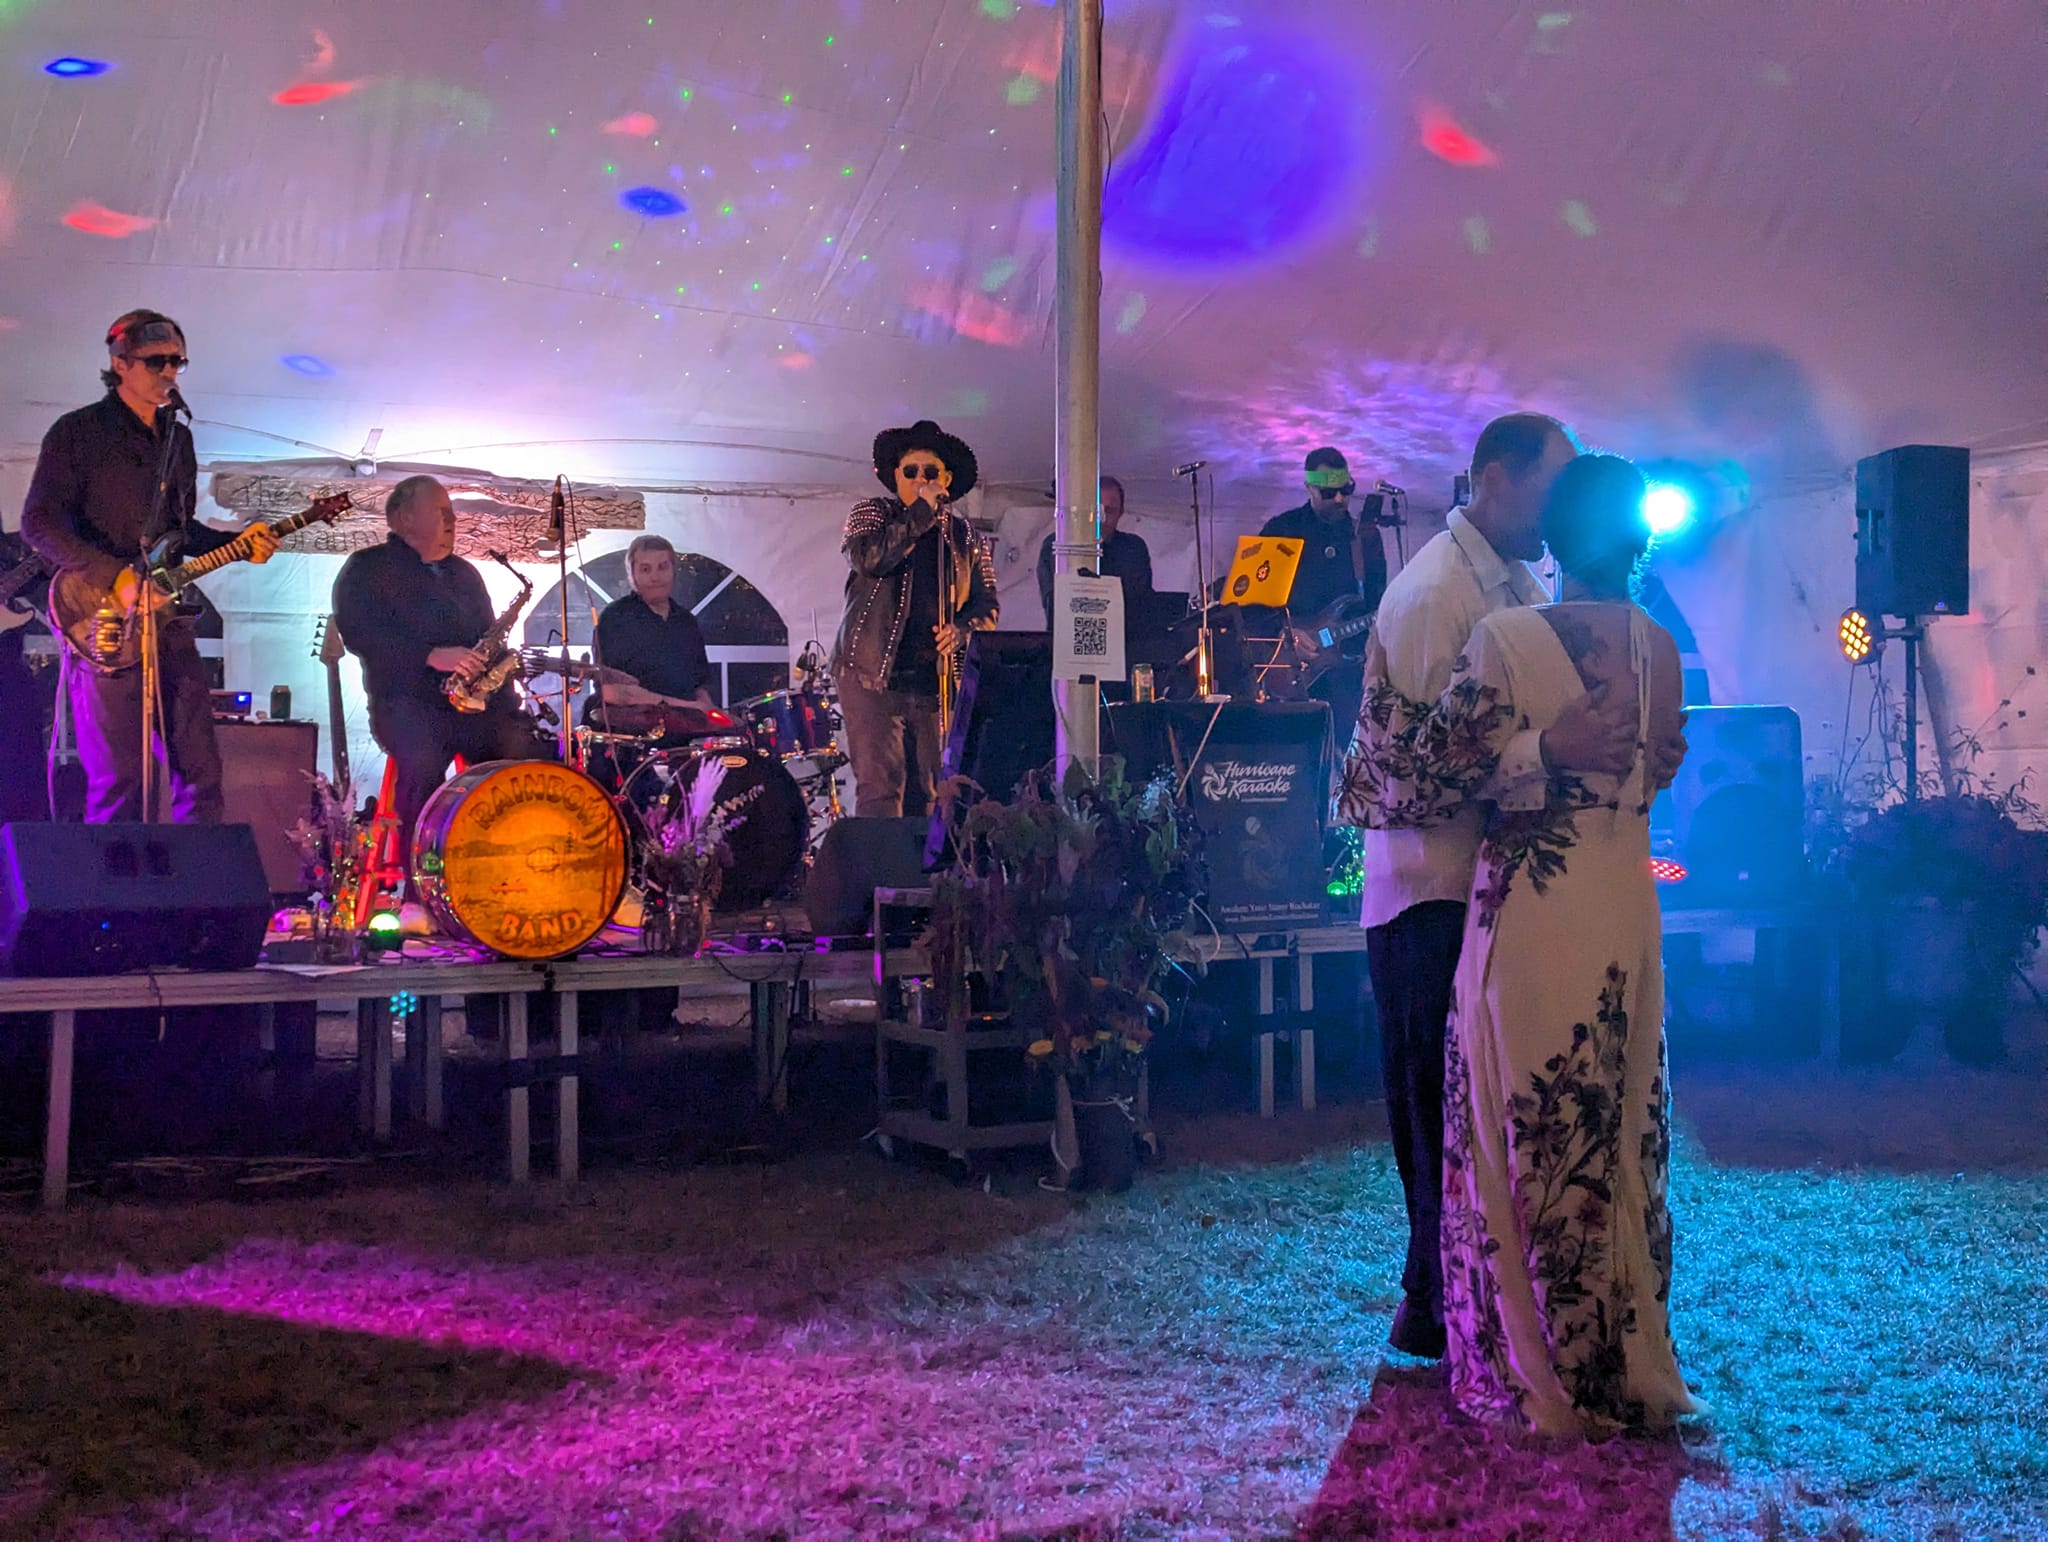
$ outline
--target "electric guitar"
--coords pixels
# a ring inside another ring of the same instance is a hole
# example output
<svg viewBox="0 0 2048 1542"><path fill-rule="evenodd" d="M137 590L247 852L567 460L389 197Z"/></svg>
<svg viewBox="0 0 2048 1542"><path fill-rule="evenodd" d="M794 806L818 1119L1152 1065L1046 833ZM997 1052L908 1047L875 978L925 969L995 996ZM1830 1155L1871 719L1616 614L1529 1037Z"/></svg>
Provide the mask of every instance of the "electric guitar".
<svg viewBox="0 0 2048 1542"><path fill-rule="evenodd" d="M164 556L170 537L157 544L140 576L144 585L142 600L133 609L121 606L111 587L102 588L80 573L61 570L52 581L49 599L50 621L74 656L101 674L117 674L141 662L141 604L162 606L203 575L250 556L251 542L247 532L214 551L174 566L166 565ZM270 528L280 540L313 523L331 523L350 508L349 494L339 493L321 499L304 512L273 523Z"/></svg>
<svg viewBox="0 0 2048 1542"><path fill-rule="evenodd" d="M325 666L326 676L332 773L333 784L338 793L345 795L351 783L340 665L345 649L341 632L333 615L320 618L316 626L313 655Z"/></svg>
<svg viewBox="0 0 2048 1542"><path fill-rule="evenodd" d="M1305 690L1342 659L1342 645L1352 638L1368 632L1374 623L1376 613L1373 609L1357 613L1364 602L1359 597L1347 595L1334 600L1305 623L1294 623L1291 627L1300 682Z"/></svg>
<svg viewBox="0 0 2048 1542"><path fill-rule="evenodd" d="M36 618L36 612L32 602L25 597L25 591L39 579L48 576L49 570L40 557L32 554L0 578L0 636L23 626Z"/></svg>

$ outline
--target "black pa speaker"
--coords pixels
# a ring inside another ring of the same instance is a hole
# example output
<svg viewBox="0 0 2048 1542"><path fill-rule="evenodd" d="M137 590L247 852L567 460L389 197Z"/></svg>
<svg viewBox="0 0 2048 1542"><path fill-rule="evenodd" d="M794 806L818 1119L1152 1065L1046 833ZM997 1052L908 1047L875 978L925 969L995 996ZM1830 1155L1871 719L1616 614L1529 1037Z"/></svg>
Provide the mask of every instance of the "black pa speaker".
<svg viewBox="0 0 2048 1542"><path fill-rule="evenodd" d="M305 859L288 833L312 812L312 779L316 768L319 727L310 721L216 721L215 732L223 765L223 789L226 820L251 826L270 891L276 895L305 893Z"/></svg>
<svg viewBox="0 0 2048 1542"><path fill-rule="evenodd" d="M247 825L187 825L13 823L0 829L0 975L49 977L107 974L176 966L209 971L238 970L255 965L273 908L254 834Z"/></svg>
<svg viewBox="0 0 2048 1542"><path fill-rule="evenodd" d="M1856 468L1857 551L1855 585L1857 608L1870 618L1965 614L1969 608L1969 450L1961 448L1910 444L1858 460Z"/></svg>
<svg viewBox="0 0 2048 1542"><path fill-rule="evenodd" d="M1766 903L1787 898L1804 874L1804 778L1801 727L1796 712L1780 705L1691 708L1685 725L1689 749L1672 786L1660 796L1652 824L1671 837L1673 853L1688 872L1681 888L1687 901Z"/></svg>
<svg viewBox="0 0 2048 1542"><path fill-rule="evenodd" d="M923 860L928 820L921 816L901 818L847 817L828 825L811 869L803 903L814 933L820 936L861 936L871 932L873 892L877 887L918 888L927 884Z"/></svg>

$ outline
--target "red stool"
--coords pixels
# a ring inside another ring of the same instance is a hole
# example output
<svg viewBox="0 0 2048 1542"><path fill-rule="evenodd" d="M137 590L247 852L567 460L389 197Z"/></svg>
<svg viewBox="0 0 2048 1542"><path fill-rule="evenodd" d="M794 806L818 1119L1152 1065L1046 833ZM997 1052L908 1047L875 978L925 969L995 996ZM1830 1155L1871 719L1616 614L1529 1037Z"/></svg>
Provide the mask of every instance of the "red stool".
<svg viewBox="0 0 2048 1542"><path fill-rule="evenodd" d="M395 759L387 756L364 862L357 884L355 914L359 928L367 923L376 902L387 898L394 905L402 894L406 875L400 862L401 830L394 806L396 774ZM467 769L466 759L457 754L452 765L457 775Z"/></svg>

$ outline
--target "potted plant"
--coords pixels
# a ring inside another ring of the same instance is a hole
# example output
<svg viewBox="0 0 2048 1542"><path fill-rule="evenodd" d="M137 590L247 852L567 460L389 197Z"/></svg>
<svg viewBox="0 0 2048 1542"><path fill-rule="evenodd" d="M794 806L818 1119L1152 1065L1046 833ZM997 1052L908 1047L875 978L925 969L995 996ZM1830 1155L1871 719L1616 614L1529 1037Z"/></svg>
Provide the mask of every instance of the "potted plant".
<svg viewBox="0 0 2048 1542"><path fill-rule="evenodd" d="M1166 1008L1152 988L1171 963L1172 940L1191 914L1202 881L1196 824L1167 777L1132 786L1113 757L1097 781L1076 769L1057 787L1046 773L1028 777L1009 804L984 797L953 820L954 865L935 879L931 947L935 974L950 1013L965 1010L965 981L975 969L992 980L1013 1022L1031 1031L1030 1060L1057 1077L1059 1125L1053 1149L1063 1172L1078 1168L1094 1187L1128 1187L1135 1159L1135 1106L1144 1056Z"/></svg>
<svg viewBox="0 0 2048 1542"><path fill-rule="evenodd" d="M699 760L689 780L679 782L646 813L647 833L643 862L644 902L643 941L646 951L688 955L702 951L708 932L711 913L731 858L727 837L745 818L739 811L746 798L720 802L717 796L727 770L721 757L709 756Z"/></svg>
<svg viewBox="0 0 2048 1542"><path fill-rule="evenodd" d="M1853 972L1869 998L1863 1011L1884 1020L1908 1019L1898 1041L1902 1043L1914 1008L1939 1015L1946 1047L1959 1060L1985 1064L2002 1058L2004 1020L2012 976L2027 963L2048 920L2048 820L2028 792L2030 773L2005 786L1975 769L1983 745L1975 735L1959 732L1949 750L1947 770L1923 776L1918 798L1907 799L1903 787L1883 785L1866 801L1840 799L1830 820L1836 836L1824 858L1847 882L1859 907L1877 918L1884 946L1870 971Z"/></svg>

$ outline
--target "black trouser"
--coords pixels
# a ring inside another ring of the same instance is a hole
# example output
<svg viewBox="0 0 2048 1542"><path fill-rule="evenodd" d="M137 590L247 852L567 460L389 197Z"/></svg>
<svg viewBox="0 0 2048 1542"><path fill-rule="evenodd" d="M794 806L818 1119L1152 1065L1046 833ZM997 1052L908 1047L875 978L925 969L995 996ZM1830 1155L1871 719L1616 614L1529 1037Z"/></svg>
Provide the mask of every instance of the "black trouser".
<svg viewBox="0 0 2048 1542"><path fill-rule="evenodd" d="M23 656L22 633L18 630L0 636L0 823L46 821L50 816L47 792L46 739L41 694Z"/></svg>
<svg viewBox="0 0 2048 1542"><path fill-rule="evenodd" d="M855 815L862 817L918 817L930 812L937 785L942 751L938 730L938 698L893 691L873 691L844 678L839 681L840 707L856 789Z"/></svg>
<svg viewBox="0 0 2048 1542"><path fill-rule="evenodd" d="M443 699L400 697L372 703L371 724L374 737L396 764L393 800L400 831L400 857L410 893L410 858L415 824L425 803L444 780L457 754L473 765L489 761L549 759L551 746L537 734L530 720L515 709L495 704L481 714L459 713Z"/></svg>
<svg viewBox="0 0 2048 1542"><path fill-rule="evenodd" d="M1467 907L1451 900L1416 904L1387 923L1367 929L1368 961L1380 1033L1382 1071L1392 1142L1406 1202L1410 1233L1402 1279L1406 1296L1427 1308L1433 1321L1442 1321L1440 1220L1443 1173L1443 1105L1446 1032Z"/></svg>
<svg viewBox="0 0 2048 1542"><path fill-rule="evenodd" d="M222 766L214 732L210 683L190 625L167 622L158 630L162 714L157 726L172 798L165 797L164 778L159 777L156 816L180 823L218 823L223 817ZM70 657L63 668L79 754L88 781L85 821L99 823L142 820L142 711L144 671L139 667L105 676Z"/></svg>

